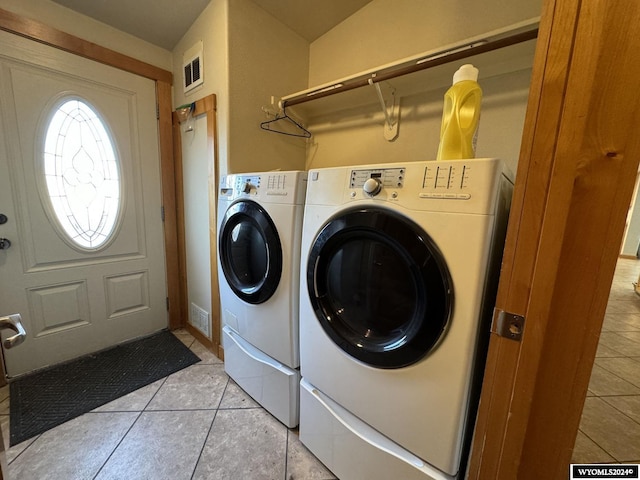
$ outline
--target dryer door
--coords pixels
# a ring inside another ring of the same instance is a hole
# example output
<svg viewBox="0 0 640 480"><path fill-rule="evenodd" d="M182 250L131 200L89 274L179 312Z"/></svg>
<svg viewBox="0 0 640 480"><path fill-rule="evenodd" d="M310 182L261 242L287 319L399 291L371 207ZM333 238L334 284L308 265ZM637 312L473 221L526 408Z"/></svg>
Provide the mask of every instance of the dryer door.
<svg viewBox="0 0 640 480"><path fill-rule="evenodd" d="M337 346L353 357L369 365L381 368L400 368L417 362L436 346L446 329L452 308L453 296L451 279L442 255L437 247L424 230L408 219L390 210L367 208L346 211L325 224L312 244L307 266L308 289L312 306L324 330Z"/></svg>
<svg viewBox="0 0 640 480"><path fill-rule="evenodd" d="M275 225L265 210L257 202L242 200L231 205L227 210L222 220L219 235L219 255L222 269L225 277L230 287L237 296L247 303L258 304L265 302L273 295L277 288L282 274L282 250L280 240Z"/></svg>

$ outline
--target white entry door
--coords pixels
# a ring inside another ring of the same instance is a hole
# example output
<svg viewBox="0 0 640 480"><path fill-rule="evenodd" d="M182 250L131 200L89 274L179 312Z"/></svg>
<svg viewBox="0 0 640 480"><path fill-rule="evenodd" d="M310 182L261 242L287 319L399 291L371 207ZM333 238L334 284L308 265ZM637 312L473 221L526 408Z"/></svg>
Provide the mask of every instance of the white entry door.
<svg viewBox="0 0 640 480"><path fill-rule="evenodd" d="M0 214L7 218L0 226L0 238L8 239L10 246L0 250L0 316L19 313L28 336L22 345L3 352L8 377L13 377L167 328L165 261L161 212L160 170L154 82L5 32L0 32ZM14 332L6 331L3 339Z"/></svg>

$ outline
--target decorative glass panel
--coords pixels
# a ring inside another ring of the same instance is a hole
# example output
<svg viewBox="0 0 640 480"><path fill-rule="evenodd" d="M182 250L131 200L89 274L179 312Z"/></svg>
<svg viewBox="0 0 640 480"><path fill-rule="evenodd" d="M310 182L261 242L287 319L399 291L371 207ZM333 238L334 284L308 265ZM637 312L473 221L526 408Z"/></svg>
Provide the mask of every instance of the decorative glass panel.
<svg viewBox="0 0 640 480"><path fill-rule="evenodd" d="M101 119L91 106L79 99L73 99L65 102L57 108L51 119L46 131L44 154L44 172L49 198L58 221L64 232L74 244L86 249L97 249L108 241L114 231L120 208L120 190L119 163L110 137Z"/></svg>

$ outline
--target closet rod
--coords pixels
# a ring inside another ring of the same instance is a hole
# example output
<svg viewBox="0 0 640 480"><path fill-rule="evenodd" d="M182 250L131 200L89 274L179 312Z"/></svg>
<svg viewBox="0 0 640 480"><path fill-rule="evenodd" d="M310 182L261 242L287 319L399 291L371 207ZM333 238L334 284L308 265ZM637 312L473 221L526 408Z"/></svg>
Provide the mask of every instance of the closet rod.
<svg viewBox="0 0 640 480"><path fill-rule="evenodd" d="M460 51L454 51L431 59L421 60L402 67L392 67L349 81L320 89L317 91L281 101L281 107L287 107L297 105L321 98L333 95L383 81L452 62L480 54L496 50L513 45L535 39L538 35L538 27L530 30L472 46Z"/></svg>

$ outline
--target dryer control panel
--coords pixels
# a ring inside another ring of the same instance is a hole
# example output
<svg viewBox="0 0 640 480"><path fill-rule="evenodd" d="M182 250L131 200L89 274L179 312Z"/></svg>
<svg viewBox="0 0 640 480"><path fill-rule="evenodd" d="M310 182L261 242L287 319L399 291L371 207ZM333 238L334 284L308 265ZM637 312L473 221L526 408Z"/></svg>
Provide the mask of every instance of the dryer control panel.
<svg viewBox="0 0 640 480"><path fill-rule="evenodd" d="M364 201L383 202L400 205L409 209L467 213L482 213L490 211L497 198L498 187L502 182L512 183L510 174L502 161L495 158L476 158L444 161L425 161L364 165L315 169L309 172L309 184L307 192L307 204L332 205Z"/></svg>
<svg viewBox="0 0 640 480"><path fill-rule="evenodd" d="M389 188L401 188L404 183L405 168L389 168L385 169L374 169L352 170L351 175L350 188L362 188L368 180L373 179L379 181L382 187Z"/></svg>
<svg viewBox="0 0 640 480"><path fill-rule="evenodd" d="M405 172L405 168L360 169L351 171L350 188L353 189L362 189L363 194L368 197L374 197L381 193L383 188L392 189L401 188L404 184ZM352 196L356 193L354 190ZM397 192L393 194L397 196Z"/></svg>
<svg viewBox="0 0 640 480"><path fill-rule="evenodd" d="M255 194L260 187L261 181L261 177L257 175L253 176L247 175L237 175L235 179L235 183L234 188L237 193L242 193L249 194L253 193Z"/></svg>

